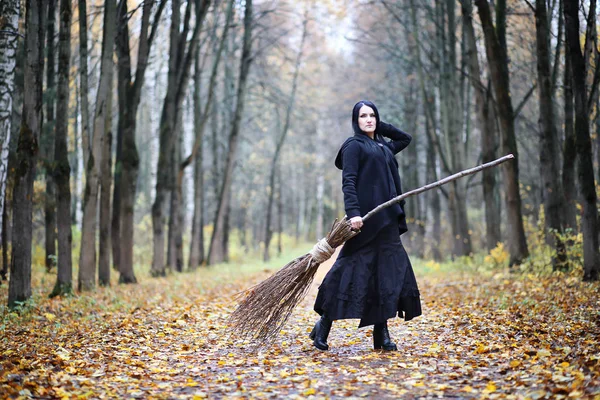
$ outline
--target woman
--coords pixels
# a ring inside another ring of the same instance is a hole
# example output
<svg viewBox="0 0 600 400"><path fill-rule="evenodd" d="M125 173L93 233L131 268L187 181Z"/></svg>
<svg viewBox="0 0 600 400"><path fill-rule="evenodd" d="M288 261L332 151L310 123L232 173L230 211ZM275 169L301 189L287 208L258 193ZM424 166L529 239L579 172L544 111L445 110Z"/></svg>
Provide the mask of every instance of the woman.
<svg viewBox="0 0 600 400"><path fill-rule="evenodd" d="M407 321L421 314L420 296L411 264L399 236L407 230L402 201L377 213L363 224L361 217L378 205L402 193L397 161L394 156L411 142L412 136L380 120L378 110L372 102L360 101L353 107L352 120L354 135L343 143L334 164L342 170L342 187L346 214L353 228L362 231L344 245L335 263L322 282L313 310L322 316L310 334L316 348L328 351L327 339L333 320L354 318L361 320L358 328L373 325L373 343L375 349L397 350L396 344L391 341L387 326L387 320L398 315Z"/></svg>

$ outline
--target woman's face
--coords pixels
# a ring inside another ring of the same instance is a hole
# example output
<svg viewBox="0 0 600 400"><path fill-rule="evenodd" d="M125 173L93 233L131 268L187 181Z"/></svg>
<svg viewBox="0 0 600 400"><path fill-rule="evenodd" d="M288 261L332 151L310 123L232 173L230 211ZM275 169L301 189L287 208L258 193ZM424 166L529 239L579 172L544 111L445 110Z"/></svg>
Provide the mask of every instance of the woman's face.
<svg viewBox="0 0 600 400"><path fill-rule="evenodd" d="M376 118L374 110L370 106L364 105L359 109L358 120L358 125L360 129L364 132L368 134L374 134L376 127Z"/></svg>

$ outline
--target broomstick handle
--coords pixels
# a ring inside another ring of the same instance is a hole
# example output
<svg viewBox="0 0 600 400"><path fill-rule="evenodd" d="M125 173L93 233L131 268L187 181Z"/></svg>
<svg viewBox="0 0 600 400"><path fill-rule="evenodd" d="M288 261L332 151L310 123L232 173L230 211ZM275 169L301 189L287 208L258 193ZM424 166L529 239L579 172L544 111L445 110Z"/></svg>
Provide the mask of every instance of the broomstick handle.
<svg viewBox="0 0 600 400"><path fill-rule="evenodd" d="M402 194L378 206L366 214L362 219L364 222L376 213L390 206L403 200L404 199L443 185L450 182L465 176L473 174L488 168L491 168L514 158L514 154L509 154L496 160L457 173L440 180Z"/></svg>

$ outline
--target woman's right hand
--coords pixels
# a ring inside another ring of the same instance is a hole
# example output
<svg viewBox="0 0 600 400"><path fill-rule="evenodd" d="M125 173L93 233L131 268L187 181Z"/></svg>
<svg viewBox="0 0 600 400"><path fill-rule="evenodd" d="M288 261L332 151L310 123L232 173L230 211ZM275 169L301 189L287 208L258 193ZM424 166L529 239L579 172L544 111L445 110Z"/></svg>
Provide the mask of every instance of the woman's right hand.
<svg viewBox="0 0 600 400"><path fill-rule="evenodd" d="M358 216L357 216L350 219L350 223L353 230L359 230L363 225L362 217Z"/></svg>

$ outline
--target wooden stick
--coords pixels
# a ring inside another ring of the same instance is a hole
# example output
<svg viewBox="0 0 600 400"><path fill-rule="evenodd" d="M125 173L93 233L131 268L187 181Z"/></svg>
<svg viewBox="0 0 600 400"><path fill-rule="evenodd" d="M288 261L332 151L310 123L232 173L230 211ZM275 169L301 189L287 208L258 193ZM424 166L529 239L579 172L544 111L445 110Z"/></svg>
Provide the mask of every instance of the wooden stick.
<svg viewBox="0 0 600 400"><path fill-rule="evenodd" d="M399 202L408 197L413 196L450 182L465 176L473 174L485 169L496 166L508 160L514 159L514 154L509 154L496 160L470 169L465 170L447 177L443 179L405 193L394 198L378 206L366 214L362 219L364 222L376 213L394 204Z"/></svg>

